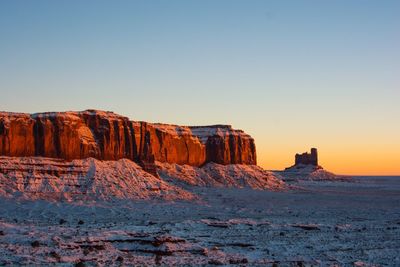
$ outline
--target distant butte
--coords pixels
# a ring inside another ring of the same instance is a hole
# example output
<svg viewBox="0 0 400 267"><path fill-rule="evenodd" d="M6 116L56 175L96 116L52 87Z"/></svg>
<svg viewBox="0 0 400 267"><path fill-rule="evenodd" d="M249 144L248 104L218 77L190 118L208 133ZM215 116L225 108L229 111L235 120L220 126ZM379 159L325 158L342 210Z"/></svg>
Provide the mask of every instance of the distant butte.
<svg viewBox="0 0 400 267"><path fill-rule="evenodd" d="M340 176L325 170L319 165L318 160L318 152L316 148L311 148L310 153L306 152L299 154L297 153L295 156L295 164L292 166L287 168L283 171L276 171L277 174L280 174L285 182L295 182L303 180L324 181L349 181L349 177Z"/></svg>
<svg viewBox="0 0 400 267"><path fill-rule="evenodd" d="M311 165L318 166L318 156L317 149L315 148L311 148L311 153L305 152L301 154L296 154L295 157L295 165L303 164L306 165Z"/></svg>
<svg viewBox="0 0 400 267"><path fill-rule="evenodd" d="M303 154L296 153L295 156L295 164L292 166L285 169L285 170L296 169L300 169L309 166L310 168L317 169L322 169L322 167L318 165L318 153L317 148L311 148L311 149L310 153L306 152L302 153Z"/></svg>

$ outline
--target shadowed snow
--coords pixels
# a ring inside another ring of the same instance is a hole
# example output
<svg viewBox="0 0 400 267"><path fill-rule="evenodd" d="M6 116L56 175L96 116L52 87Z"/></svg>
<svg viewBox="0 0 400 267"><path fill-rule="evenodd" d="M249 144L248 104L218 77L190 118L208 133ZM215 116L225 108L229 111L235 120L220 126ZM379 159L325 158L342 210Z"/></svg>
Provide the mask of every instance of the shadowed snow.
<svg viewBox="0 0 400 267"><path fill-rule="evenodd" d="M157 198L169 200L189 200L194 199L193 194L166 182L146 172L137 164L127 159L115 161L102 161L91 158L82 160L74 160L70 162L54 159L34 157L28 158L20 158L0 157L0 194L7 196L21 196L28 199L64 199L68 200L81 199L108 199L112 198L129 199L144 199Z"/></svg>
<svg viewBox="0 0 400 267"><path fill-rule="evenodd" d="M267 171L256 165L242 165L238 164L226 165L222 165L214 163L209 163L201 167L197 167L191 166L157 162L160 176L167 181L174 183L182 182L188 185L201 186L224 187L230 187L241 188L246 187L258 189L281 190L285 188L284 182L274 176L272 172Z"/></svg>

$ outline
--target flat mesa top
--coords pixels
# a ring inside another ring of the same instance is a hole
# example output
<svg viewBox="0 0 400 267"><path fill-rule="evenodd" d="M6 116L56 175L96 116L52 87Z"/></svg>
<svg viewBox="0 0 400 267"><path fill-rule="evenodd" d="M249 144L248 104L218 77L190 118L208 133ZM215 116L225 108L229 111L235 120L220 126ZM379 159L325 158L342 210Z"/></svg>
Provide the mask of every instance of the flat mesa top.
<svg viewBox="0 0 400 267"><path fill-rule="evenodd" d="M148 123L152 126L161 131L173 134L183 135L185 134L197 136L202 142L206 142L209 136L221 136L232 135L237 136L239 135L244 138L250 138L252 137L241 130L233 129L231 125L220 124L200 126L182 126L173 124L157 123ZM0 111L0 118L7 119L11 119L24 118L28 119L47 118L52 118L56 117L65 118L71 120L76 120L83 116L96 116L113 120L123 120L130 121L134 123L139 123L142 121L134 121L125 116L120 115L111 111L107 111L92 109L81 111L50 112L32 113L34 114L13 112Z"/></svg>

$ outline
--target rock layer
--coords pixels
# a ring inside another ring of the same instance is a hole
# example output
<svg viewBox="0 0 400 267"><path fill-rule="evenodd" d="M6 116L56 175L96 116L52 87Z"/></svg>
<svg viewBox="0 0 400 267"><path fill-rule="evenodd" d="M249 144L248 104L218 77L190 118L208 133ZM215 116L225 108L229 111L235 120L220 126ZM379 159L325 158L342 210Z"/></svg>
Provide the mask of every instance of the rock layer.
<svg viewBox="0 0 400 267"><path fill-rule="evenodd" d="M251 137L240 130L234 130L231 126L221 125L198 127L190 127L161 124L155 124L139 121L131 121L127 118L111 112L92 110L88 110L80 112L60 112L29 114L19 113L0 112L0 156L23 157L37 156L69 160L93 157L100 160L118 160L124 158L130 159L138 163L151 173L156 174L154 161L201 166L209 162L213 162L221 164L239 164L256 165L256 151L254 141Z"/></svg>

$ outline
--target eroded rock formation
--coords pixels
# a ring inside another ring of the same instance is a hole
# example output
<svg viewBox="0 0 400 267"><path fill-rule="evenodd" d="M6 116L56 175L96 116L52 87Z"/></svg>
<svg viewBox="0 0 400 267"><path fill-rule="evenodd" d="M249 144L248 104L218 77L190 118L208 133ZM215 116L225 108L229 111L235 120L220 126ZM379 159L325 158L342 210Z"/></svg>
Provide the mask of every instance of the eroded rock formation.
<svg viewBox="0 0 400 267"><path fill-rule="evenodd" d="M295 165L303 164L306 165L311 165L318 166L318 158L317 149L315 148L311 148L311 153L306 152L301 154L296 154L295 157Z"/></svg>
<svg viewBox="0 0 400 267"><path fill-rule="evenodd" d="M286 182L297 182L306 180L317 181L350 181L349 177L334 174L334 173L324 170L322 166L318 165L318 154L316 148L311 148L311 153L304 153L295 155L295 165L287 168L283 171L275 171L274 173Z"/></svg>
<svg viewBox="0 0 400 267"><path fill-rule="evenodd" d="M158 124L136 121L131 121L127 118L111 112L92 110L87 110L80 112L60 112L31 114L0 112L0 155L4 156L19 157L39 156L69 160L87 158L91 157L102 160L118 160L124 158L130 159L138 163L149 172L156 174L154 161L201 166L209 162L213 162L221 164L243 164L252 165L256 164L256 151L253 138L241 131L232 129L231 126L221 125L198 127L187 127L174 125Z"/></svg>

